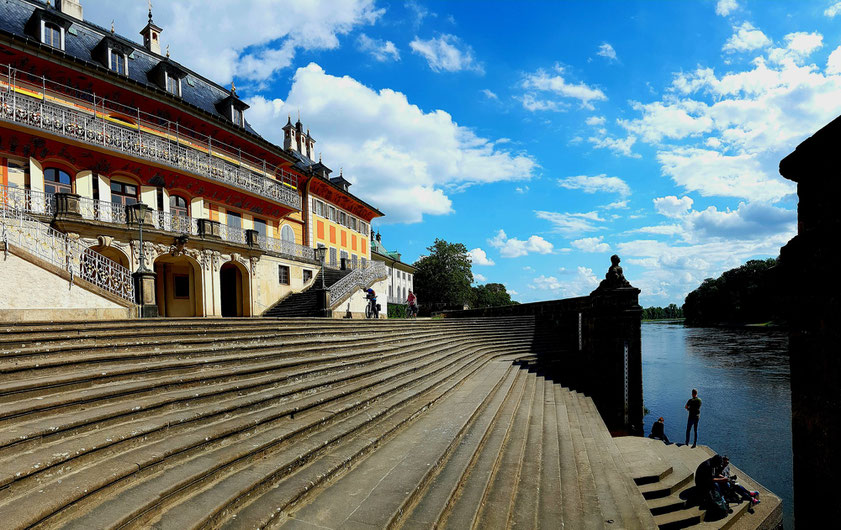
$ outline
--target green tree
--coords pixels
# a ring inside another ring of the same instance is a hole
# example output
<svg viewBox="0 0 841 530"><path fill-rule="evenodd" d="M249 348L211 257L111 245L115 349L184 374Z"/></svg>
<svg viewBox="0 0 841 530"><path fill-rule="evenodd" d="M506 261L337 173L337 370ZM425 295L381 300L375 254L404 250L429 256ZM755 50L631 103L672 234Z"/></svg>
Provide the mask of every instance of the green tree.
<svg viewBox="0 0 841 530"><path fill-rule="evenodd" d="M506 306L518 303L512 300L504 285L499 283L489 283L473 287L473 302L472 307L476 308Z"/></svg>
<svg viewBox="0 0 841 530"><path fill-rule="evenodd" d="M770 258L765 260L750 260L740 267L726 271L717 279L708 278L696 289L687 295L683 308L687 323L691 325L705 325L759 323L771 321L781 321L782 313L779 282L776 269L777 259Z"/></svg>
<svg viewBox="0 0 841 530"><path fill-rule="evenodd" d="M471 287L473 280L470 257L464 244L458 243L449 243L442 239L436 239L433 245L427 248L429 254L422 257L413 264L416 269L413 283L421 311L425 314L435 310L460 307L466 303L471 303L473 294Z"/></svg>

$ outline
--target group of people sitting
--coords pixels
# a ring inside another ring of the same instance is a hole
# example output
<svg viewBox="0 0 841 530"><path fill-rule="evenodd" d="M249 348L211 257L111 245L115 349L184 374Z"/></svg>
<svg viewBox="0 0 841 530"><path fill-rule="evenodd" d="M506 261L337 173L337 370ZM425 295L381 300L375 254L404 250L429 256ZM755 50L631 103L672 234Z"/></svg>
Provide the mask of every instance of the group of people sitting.
<svg viewBox="0 0 841 530"><path fill-rule="evenodd" d="M739 484L735 475L731 475L728 457L717 454L702 462L697 468L695 474L696 495L702 508L719 512L723 516L730 512L729 503L748 501L753 506L759 503L759 491L751 491Z"/></svg>

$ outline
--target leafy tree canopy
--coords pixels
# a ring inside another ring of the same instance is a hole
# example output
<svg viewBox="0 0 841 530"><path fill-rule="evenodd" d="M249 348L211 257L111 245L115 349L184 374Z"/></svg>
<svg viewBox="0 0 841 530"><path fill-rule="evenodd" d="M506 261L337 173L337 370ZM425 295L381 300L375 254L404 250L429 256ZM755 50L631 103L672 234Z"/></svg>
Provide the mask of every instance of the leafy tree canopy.
<svg viewBox="0 0 841 530"><path fill-rule="evenodd" d="M775 267L778 259L770 258L765 260L750 260L743 266L726 271L718 279L706 278L699 287L687 295L683 308L687 325L702 325L758 323L782 320L779 279Z"/></svg>
<svg viewBox="0 0 841 530"><path fill-rule="evenodd" d="M473 280L470 257L464 244L458 243L449 243L442 239L436 239L433 245L427 248L429 254L422 257L413 264L416 269L413 282L421 310L425 312L447 308L460 307L465 303L471 303L473 294L471 287Z"/></svg>
<svg viewBox="0 0 841 530"><path fill-rule="evenodd" d="M644 308L642 314L642 319L645 320L674 319L684 318L683 309L675 304L671 304L666 307L652 307Z"/></svg>
<svg viewBox="0 0 841 530"><path fill-rule="evenodd" d="M487 283L489 284L479 285L473 288L473 302L470 307L478 308L504 306L516 304L518 303L512 300L504 285L499 283Z"/></svg>

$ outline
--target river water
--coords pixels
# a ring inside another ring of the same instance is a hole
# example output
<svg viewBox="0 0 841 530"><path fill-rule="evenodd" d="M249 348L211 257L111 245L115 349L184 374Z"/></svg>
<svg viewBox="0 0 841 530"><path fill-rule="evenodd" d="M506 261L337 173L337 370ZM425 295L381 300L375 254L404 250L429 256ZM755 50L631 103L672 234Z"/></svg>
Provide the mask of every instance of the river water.
<svg viewBox="0 0 841 530"><path fill-rule="evenodd" d="M794 528L793 501L790 382L787 332L757 328L735 329L694 328L672 323L644 322L642 326L642 349L644 402L649 411L644 420L646 435L650 432L651 424L661 416L665 418L665 432L672 442L684 443L687 412L684 408L693 388L698 389L702 404L697 443L709 446L718 453L728 455L734 464L783 499L783 522L786 529Z"/></svg>

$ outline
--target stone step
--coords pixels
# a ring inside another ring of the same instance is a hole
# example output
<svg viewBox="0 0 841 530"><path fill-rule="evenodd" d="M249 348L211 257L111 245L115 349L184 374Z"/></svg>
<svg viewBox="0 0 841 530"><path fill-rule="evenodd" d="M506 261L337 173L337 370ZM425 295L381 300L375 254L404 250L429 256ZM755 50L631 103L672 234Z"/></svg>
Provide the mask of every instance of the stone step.
<svg viewBox="0 0 841 530"><path fill-rule="evenodd" d="M390 364L373 369L362 367L356 370L346 370L339 380L330 374L320 378L295 384L290 387L251 397L236 389L233 400L220 400L223 394L210 392L203 412L195 407L185 412L182 405L158 415L141 417L119 425L117 430L98 424L96 429L89 433L81 433L66 443L62 438L56 443L46 443L41 439L35 439L30 458L18 443L10 457L15 468L4 470L3 459L0 460L0 476L21 478L26 476L32 471L63 463L70 457L77 457L85 451L71 445L101 449L110 444L139 436L149 437L155 430L165 428L173 424L179 424L234 411L242 413L249 407L260 406L268 400L325 386L335 387L353 379L379 373L389 369L415 365L427 365L452 353L452 349L443 352L431 351L432 355L417 353L410 359L400 359ZM28 461L33 463L27 470L23 464ZM97 418L100 422L107 416L101 415ZM15 436L20 431L12 431ZM188 396L189 401L197 402Z"/></svg>
<svg viewBox="0 0 841 530"><path fill-rule="evenodd" d="M591 463L584 431L587 420L580 412L577 393L573 391L567 391L562 394L569 424L569 430L577 477L576 482L578 486L581 505L581 528L603 528L608 524L606 520L615 520L615 506L607 513L601 504L604 498L604 490L599 489L602 485L597 483L594 474L596 466Z"/></svg>
<svg viewBox="0 0 841 530"><path fill-rule="evenodd" d="M509 367L496 363L488 363L485 367L468 379L454 392L400 433L319 494L314 500L290 514L290 518L282 527L297 527L312 525L333 528L358 528L365 527L386 528L413 499L413 495L424 488L425 484L454 448L465 430L487 399L491 399L499 382L503 381Z"/></svg>
<svg viewBox="0 0 841 530"><path fill-rule="evenodd" d="M108 359L102 362L90 363L75 363L69 358L65 364L49 365L15 373L0 374L0 403L34 396L14 395L33 389L45 390L73 384L77 385L87 382L123 379L139 373L143 374L152 372L189 373L195 370L242 364L243 359L252 362L271 362L283 358L289 366L302 359L311 359L328 356L336 356L337 351L343 352L340 357L351 358L362 355L375 354L393 347L406 349L416 342L424 343L437 338L463 336L463 332L440 332L434 333L420 333L414 336L400 335L347 342L301 343L291 346L264 344L250 345L218 351L199 349L132 356L121 359ZM490 339L502 336L498 330L484 333ZM56 363L62 363L62 358L56 358Z"/></svg>
<svg viewBox="0 0 841 530"><path fill-rule="evenodd" d="M451 496L438 524L440 528L459 529L474 528L477 522L482 501L494 475L495 466L501 450L513 427L513 421L522 401L526 396L527 384L529 377L526 371L518 369L516 378L504 400L500 409L485 433L476 452L472 457L465 474L460 478L455 494Z"/></svg>
<svg viewBox="0 0 841 530"><path fill-rule="evenodd" d="M566 500L562 495L561 486L560 451L560 438L554 388L556 384L549 378L544 381L542 436L543 440L541 466L538 490L536 494L538 501L537 517L535 528L545 529L564 528L564 512L563 507Z"/></svg>
<svg viewBox="0 0 841 530"><path fill-rule="evenodd" d="M497 459L493 466L493 473L482 501L476 524L479 528L503 528L508 526L513 514L512 510L527 445L529 420L534 404L537 385L537 377L533 374L528 374L524 396L514 414L513 420Z"/></svg>
<svg viewBox="0 0 841 530"><path fill-rule="evenodd" d="M546 383L545 378L540 375L535 375L535 390L528 422L525 446L523 450L519 474L516 478L516 489L512 497L509 512L509 525L520 528L537 528L538 505L540 500L542 475L544 466L544 460L547 456L544 447L548 442L544 437L544 422ZM552 482L557 483L560 475Z"/></svg>
<svg viewBox="0 0 841 530"><path fill-rule="evenodd" d="M95 465L73 472L77 477L81 474L82 482L92 491L104 481L109 484L119 478L135 473L137 469L157 463L164 454L182 454L186 449L185 444L198 444L196 448L207 444L202 442L201 431L190 438L196 441L185 440L185 436L179 436L174 445L170 442L171 438L163 440L158 444L164 444L164 448L160 449L148 446L142 446L128 453L119 454L105 462L99 461ZM57 502L67 504L74 495L79 495L81 485L74 490L69 476L63 476L64 484L58 485L54 482L48 485L38 484L41 492L51 491L50 502L47 506L54 509ZM16 502L7 502L0 509L0 514L18 508L18 517L25 512ZM227 423L233 423L247 427L252 422L238 416ZM329 400L323 397L313 399L311 404L303 408L308 409ZM229 436L231 431L229 426L225 431L212 434L217 438L221 436ZM289 410L275 413L275 417L287 415ZM300 405L290 409L296 412L301 411ZM122 465L129 460L133 464L130 466ZM15 495L16 499L26 498L25 493L23 496ZM9 493L16 493L16 489L12 488ZM96 472L105 468L105 473ZM43 507L39 505L39 512L43 511ZM203 442L208 442L206 437Z"/></svg>
<svg viewBox="0 0 841 530"><path fill-rule="evenodd" d="M624 522L630 527L655 529L655 524L652 518L646 511L646 505L636 484L633 480L630 471L596 407L594 401L589 398L583 398L582 403L587 410L592 420L591 427L596 445L601 455L604 466L604 473L607 477Z"/></svg>
<svg viewBox="0 0 841 530"><path fill-rule="evenodd" d="M61 392L63 387L78 389L108 382L125 382L141 377L165 377L168 373L173 377L188 378L198 371L208 372L214 370L234 370L246 360L255 364L263 363L267 369L288 367L326 360L330 357L352 359L368 355L379 356L384 351L404 351L414 345L438 341L444 336L455 340L464 333L438 333L433 335L421 335L413 342L412 337L359 341L340 349L342 355L336 355L336 348L329 344L311 346L306 344L288 348L274 347L256 347L252 350L241 349L221 354L200 350L191 355L177 355L174 360L164 355L148 360L132 358L123 362L113 362L91 365L68 366L51 367L15 374L0 375L0 404L40 397L55 392ZM485 341L501 337L501 332L484 333Z"/></svg>
<svg viewBox="0 0 841 530"><path fill-rule="evenodd" d="M594 526L585 517L585 504L582 499L584 488L579 485L579 479L576 448L573 442L567 402L570 391L557 384L553 384L552 393L553 391L557 427L558 431L558 446L560 477L560 493L561 521L565 528L587 528ZM594 511L598 506L587 505L587 513ZM583 486L587 486L590 479L583 477L584 481Z"/></svg>
<svg viewBox="0 0 841 530"><path fill-rule="evenodd" d="M297 440L289 448L253 461L247 466L233 473L229 473L186 495L179 491L179 497L132 522L145 527L152 525L162 528L190 528L210 524L216 525L228 518L239 526L252 517L258 517L253 526L260 526L277 511L276 505L286 506L332 474L340 471L369 451L371 445L379 444L403 423L410 421L423 409L431 406L474 370L468 366L451 372L439 382L433 382L427 377L423 382L425 388L402 391L375 403L370 407L325 430L316 432L307 438ZM102 521L102 510L98 508L79 521ZM118 514L125 514L125 505L115 500L108 502ZM131 504L137 500L136 493L127 492L125 502ZM303 467L296 467L292 461L305 461ZM480 367L485 363L473 361L473 366ZM246 513L237 513L244 504ZM152 487L153 493L160 489Z"/></svg>
<svg viewBox="0 0 841 530"><path fill-rule="evenodd" d="M104 333L83 333L69 337L53 334L46 338L37 338L25 333L16 340L6 340L0 344L0 359L55 351L114 349L119 347L165 345L174 343L199 343L225 340L229 342L249 340L316 337L314 338L329 339L350 335L354 336L378 334L384 332L452 329L473 330L499 328L498 324L483 322L475 322L463 325L455 325L450 322L430 321L412 321L410 325L400 326L372 321L354 327L326 325L323 318L319 323L308 328L294 327L284 328L268 325L257 327L250 326L221 327L205 330L177 329L135 329L131 326L121 330L110 330ZM515 321L504 324L530 329L531 323Z"/></svg>
<svg viewBox="0 0 841 530"><path fill-rule="evenodd" d="M525 377L522 372L512 367L508 369L507 375L498 389L458 443L446 465L439 467L438 473L432 478L423 494L416 503L404 512L394 526L405 528L430 528L445 518L445 512L454 502L460 488L475 465L482 449L490 436L493 426L505 409L504 405L511 400L512 390L519 376ZM496 361L503 364L511 364L505 361Z"/></svg>
<svg viewBox="0 0 841 530"><path fill-rule="evenodd" d="M178 392L173 395L154 395L144 401L119 402L107 405L100 410L87 408L80 411L75 419L73 415L63 414L59 424L39 418L28 423L33 426L27 432L25 424L12 424L6 422L3 431L8 443L17 441L22 437L34 439L33 443L47 451L62 455L70 451L58 451L53 444L46 444L41 436L50 435L55 436L66 430L92 424L98 426L93 432L98 441L86 444L90 447L101 447L113 442L140 435L147 436L156 428L165 428L169 425L198 420L208 414L213 415L244 410L296 392L301 392L327 385L333 387L340 386L360 377L370 376L392 369L429 363L452 354L460 348L479 347L486 343L478 341L446 346L443 350L439 346L413 352L413 355L401 354L394 359L380 361L379 365L369 366L365 363L355 367L348 365L339 373L332 372L300 381L296 379L291 381L292 386L277 388L265 385L250 393L236 383L224 388L234 399L219 400L224 394L221 390L213 388L205 389L203 400L194 391ZM129 413L131 420L122 422L122 434L104 428L103 422L112 417L119 419ZM22 449L19 443L8 449L19 463ZM194 407L189 410L183 410L187 403L204 404L204 409ZM45 461L37 460L38 469L44 469Z"/></svg>
<svg viewBox="0 0 841 530"><path fill-rule="evenodd" d="M363 453L369 449L366 444L375 441L381 444L387 440L362 434L341 450L333 451L328 458L316 460L288 479L280 482L239 511L231 513L223 528L249 528L276 527L288 519L287 513L299 506L303 506L307 501L321 492L320 484L326 484L337 473L348 469L356 457L364 457ZM400 432L394 427L402 420L399 414L388 419L383 429L389 432ZM412 407L402 414L415 409Z"/></svg>

